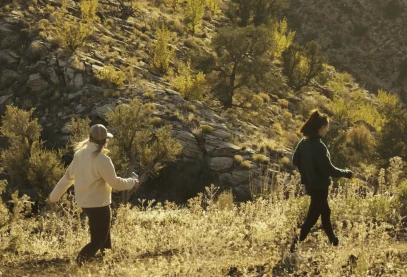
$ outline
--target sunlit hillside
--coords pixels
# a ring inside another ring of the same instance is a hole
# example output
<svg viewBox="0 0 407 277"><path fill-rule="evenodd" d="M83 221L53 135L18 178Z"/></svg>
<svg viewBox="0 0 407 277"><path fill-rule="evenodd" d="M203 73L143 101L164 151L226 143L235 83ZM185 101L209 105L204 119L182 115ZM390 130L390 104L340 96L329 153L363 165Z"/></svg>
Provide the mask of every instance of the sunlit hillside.
<svg viewBox="0 0 407 277"><path fill-rule="evenodd" d="M407 248L405 227L407 211L407 184L405 167L407 151L407 114L402 91L380 81L384 74L377 75L379 82L362 84L357 70L342 71L354 60L360 69L368 56L372 64L384 63L385 52L376 61L374 53L361 48L361 57L350 56L342 63L332 58L350 42L355 48L356 42L343 34L345 25L335 31L342 35L332 41L335 51L319 37L309 39L307 32L319 33L320 21L308 20L309 11L296 1L280 0L139 0L77 0L3 0L0 7L0 111L2 118L0 128L0 276L407 276ZM143 181L138 190L125 193L113 191L112 250L79 268L75 261L77 253L89 240L88 219L75 203L72 188L57 204L50 204L48 196L72 160L74 144L88 137L90 124L104 123L114 135L107 146L118 175L128 177L135 170ZM289 252L290 244L304 220L311 199L305 195L298 171L291 161L294 148L302 136L298 130L315 107L330 117L330 130L324 139L335 165L353 170L353 179L335 179L330 190L331 220L339 240L339 247L330 246L319 221L295 254ZM345 18L351 17L349 8L333 8ZM404 76L401 64L391 76ZM333 33L326 24L323 34ZM375 79L377 70L366 72ZM377 6L366 7L377 13Z"/></svg>

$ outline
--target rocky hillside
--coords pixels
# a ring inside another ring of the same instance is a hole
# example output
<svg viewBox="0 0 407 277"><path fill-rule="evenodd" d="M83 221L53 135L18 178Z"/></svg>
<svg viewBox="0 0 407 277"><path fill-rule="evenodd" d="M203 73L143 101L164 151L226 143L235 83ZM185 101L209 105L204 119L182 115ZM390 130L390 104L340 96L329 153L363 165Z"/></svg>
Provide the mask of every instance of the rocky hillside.
<svg viewBox="0 0 407 277"><path fill-rule="evenodd" d="M163 5L156 5L149 1L140 1L135 12L130 16L120 17L124 11L119 1L99 1L97 12L98 20L93 23L91 35L82 46L72 51L66 51L55 31L57 10L61 8L61 1L42 0L21 3L15 1L3 7L0 16L0 112L4 112L6 105L12 104L24 109L36 108L34 113L43 127L42 137L48 147L58 148L65 145L69 137L67 126L73 117L89 117L93 123L105 122L104 115L108 110L137 98L144 103L153 103L161 120L173 126L173 135L183 143L183 152L177 161L166 166L158 177L150 180L138 192L136 198L182 201L194 196L211 183L226 189L231 188L237 200L249 200L252 194L263 190L271 183L276 172L293 170L290 160L292 149L299 139L298 128L311 108L318 107L333 116L331 103L338 87L336 80L330 88L328 80L335 80L337 74L333 67L327 67L322 83L329 85L321 85L314 81L299 92L293 92L284 84L280 85L281 89L271 88L253 98L240 95L238 100L243 104L225 110L206 87L202 100L186 100L171 84L171 74L164 75L152 67L153 59L152 46L157 42L157 30L164 22L177 38L169 41L169 45L174 49L175 55L168 65L172 70L188 58L205 57L197 62L201 64L211 63L214 55L210 47L217 28L229 22L222 12L213 14L206 10L200 31L193 35L183 22L181 10L185 9L185 3L176 11ZM368 94L349 78L342 78L339 87L340 94L351 95L354 90L363 95ZM68 1L66 19L80 20L80 1ZM258 106L244 104L255 99ZM226 4L222 2L221 9L228 10ZM211 80L209 71L207 81L209 87ZM274 80L284 80L281 75ZM280 73L277 62L276 74ZM328 44L321 43L327 50ZM328 31L322 27L321 33Z"/></svg>
<svg viewBox="0 0 407 277"><path fill-rule="evenodd" d="M0 20L0 111L4 111L6 105L13 104L24 109L35 108L35 115L44 129L43 138L49 147L59 147L65 144L70 134L66 127L73 117L90 117L93 123L104 122L104 113L119 104L128 103L134 96L145 102L155 103L160 118L173 125L173 133L183 144L183 155L173 164L168 165L162 172L161 176L151 181L147 189L141 189L139 193L142 197L183 201L193 196L211 183L233 189L238 200L250 199L249 179L261 181L261 162L269 160L271 156L275 161L272 168L277 169L281 158L289 152L283 147L269 147L263 158L253 162L255 151L249 146L237 146L239 138L264 132L259 127L245 121L236 119L228 124L228 119L219 115L222 110L200 101L187 101L171 88L167 81L150 69L144 62L146 52L141 52L142 44L135 47L130 39L114 34L98 22L87 48L78 50L73 54L67 54L60 49L57 43L48 37L46 28L41 27L41 22L47 25L52 12L60 6L56 1L42 1L29 10L23 6L8 7L8 12L3 14ZM95 77L95 72L112 63L117 71L125 66L132 75L128 74L124 85L119 88L113 88ZM125 20L109 15L110 24L121 30L133 29L137 24L130 19ZM148 41L154 38L154 33L141 38ZM70 10L78 12L78 7L73 1ZM138 55L130 57L131 51L139 51ZM107 44L107 52L100 49Z"/></svg>
<svg viewBox="0 0 407 277"><path fill-rule="evenodd" d="M401 0L371 1L361 0L349 1L351 0L325 1L313 0L309 1L297 0L290 0L290 7L286 12L290 27L296 31L296 40L302 43L315 39L322 46L323 50L329 57L329 62L339 69L347 71L356 77L359 82L374 90L380 88L399 93L404 99L407 95L407 50L406 46L407 26L407 1Z"/></svg>

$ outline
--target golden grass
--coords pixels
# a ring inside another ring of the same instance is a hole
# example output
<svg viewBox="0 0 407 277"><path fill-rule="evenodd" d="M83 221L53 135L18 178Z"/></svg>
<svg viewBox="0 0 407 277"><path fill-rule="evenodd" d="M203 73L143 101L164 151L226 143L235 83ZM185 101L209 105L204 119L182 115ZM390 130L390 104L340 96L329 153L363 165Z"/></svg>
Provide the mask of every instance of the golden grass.
<svg viewBox="0 0 407 277"><path fill-rule="evenodd" d="M270 161L270 158L262 154L255 154L253 157L253 161L261 163L265 163Z"/></svg>
<svg viewBox="0 0 407 277"><path fill-rule="evenodd" d="M78 252L89 240L86 220L80 218L80 210L66 196L58 206L43 212L36 218L20 218L2 230L0 244L1 253L0 260L2 266L0 270L4 276L50 276L66 273L62 276L227 276L231 271L246 276L273 276L291 276L283 270L297 272L320 272L321 276L349 276L351 271L357 276L376 276L382 270L386 270L388 276L402 276L406 273L405 268L407 249L406 244L399 244L388 230L397 230L399 224L394 215L389 215L380 224L374 223L378 215L386 210L372 200L379 197L385 206L391 204L391 198L381 195L362 198L355 193L347 194L343 191L331 198L332 220L341 244L336 248L327 244L327 239L318 223L295 255L289 254L288 246L293 236L293 231L304 218L309 202L308 196L283 200L286 191L277 189L268 197L237 205L233 205L233 197L230 191L220 194L217 200L198 197L190 200L187 206L181 207L168 203L142 209L137 207L123 206L113 211L112 239L114 249L104 257L97 256L96 260L82 267L75 266L74 259ZM354 265L347 265L352 254L358 259ZM206 199L209 204L204 211L201 207L202 199ZM357 183L348 183L348 188L356 188ZM374 206L378 214L371 214Z"/></svg>
<svg viewBox="0 0 407 277"><path fill-rule="evenodd" d="M290 254L287 248L305 217L309 204L309 196L301 196L303 188L298 186L298 175L266 170L267 174L262 177L263 182L256 185L261 192L253 201L234 205L232 191L225 191L217 195L219 188L212 186L206 188L205 193L189 200L187 205L179 206L169 202L153 206L154 201L144 202L144 208L123 206L113 210L113 225L112 230L113 250L103 258L99 256L92 262L80 268L73 262L78 252L89 240L87 222L79 216L81 211L74 203L72 197L66 195L58 205L50 206L34 218L23 218L23 201L16 203L16 212L12 220L0 229L0 271L5 276L54 276L62 273L66 276L225 276L232 273L243 276L289 276L305 272L312 276L316 272L323 276L406 276L407 244L397 240L403 233L402 220L407 202L407 181L399 178L401 168L393 158L388 171L390 183L382 176L379 186L382 194L374 195L374 189L368 187L360 180L341 180L338 190L332 190L330 194L331 217L335 232L340 240L340 247L329 246L319 223L315 226L305 242L301 243L297 254ZM357 193L361 186L366 191L362 194Z"/></svg>

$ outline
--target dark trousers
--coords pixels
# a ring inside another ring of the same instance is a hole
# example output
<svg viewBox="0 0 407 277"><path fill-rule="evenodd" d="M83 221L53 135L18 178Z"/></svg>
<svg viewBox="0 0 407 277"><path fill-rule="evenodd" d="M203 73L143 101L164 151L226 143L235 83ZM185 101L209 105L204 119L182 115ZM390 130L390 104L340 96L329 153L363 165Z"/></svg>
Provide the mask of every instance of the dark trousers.
<svg viewBox="0 0 407 277"><path fill-rule="evenodd" d="M82 208L83 211L87 216L89 220L89 225L91 241L85 246L81 250L78 255L77 261L80 263L86 261L95 256L95 255L99 249L103 254L105 249L111 249L111 239L110 235L111 221L111 211L109 206L103 206L105 207L89 208Z"/></svg>
<svg viewBox="0 0 407 277"><path fill-rule="evenodd" d="M328 191L315 191L308 193L311 197L311 201L307 216L305 221L301 228L300 237L300 241L304 241L311 229L315 225L320 215L321 217L322 225L324 230L328 237L331 242L335 239L335 237L331 223L330 219L331 211L329 207L328 200Z"/></svg>

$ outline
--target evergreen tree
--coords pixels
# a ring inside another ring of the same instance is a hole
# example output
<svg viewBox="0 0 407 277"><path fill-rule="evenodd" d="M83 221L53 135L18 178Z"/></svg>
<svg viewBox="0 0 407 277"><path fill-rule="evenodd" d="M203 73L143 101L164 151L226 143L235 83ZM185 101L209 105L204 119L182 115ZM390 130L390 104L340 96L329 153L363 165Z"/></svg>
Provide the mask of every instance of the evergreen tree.
<svg viewBox="0 0 407 277"><path fill-rule="evenodd" d="M304 47L297 44L292 44L284 51L282 55L283 65L283 72L287 77L287 81L290 86L295 89L298 90L310 83L310 81L323 71L323 65L326 61L326 57L320 53L320 48L317 42L311 41Z"/></svg>
<svg viewBox="0 0 407 277"><path fill-rule="evenodd" d="M265 26L261 27L248 26L243 28L227 27L221 29L213 40L213 48L216 52L218 56L217 65L217 69L219 73L220 80L217 84L214 89L217 93L218 97L225 107L231 107L235 90L247 86L254 82L261 82L265 77L267 72L271 66L271 60L269 54L269 50L273 47L274 41L270 29Z"/></svg>

